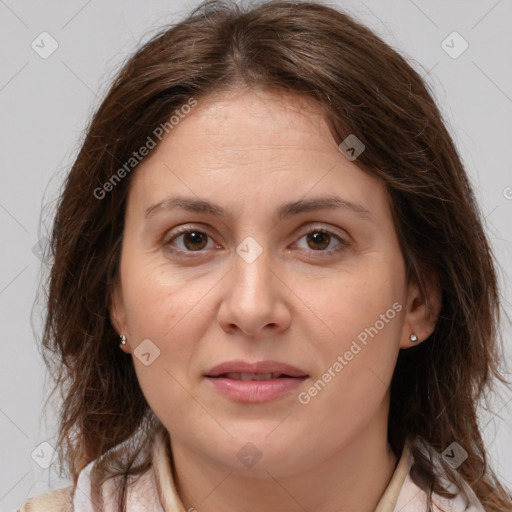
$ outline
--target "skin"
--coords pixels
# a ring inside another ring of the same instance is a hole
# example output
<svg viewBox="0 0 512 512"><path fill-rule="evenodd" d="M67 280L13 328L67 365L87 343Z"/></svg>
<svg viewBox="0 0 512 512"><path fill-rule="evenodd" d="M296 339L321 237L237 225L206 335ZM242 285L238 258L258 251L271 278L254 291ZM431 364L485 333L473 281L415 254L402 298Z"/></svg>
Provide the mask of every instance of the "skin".
<svg viewBox="0 0 512 512"><path fill-rule="evenodd" d="M126 334L128 343L121 349L132 354L141 341L148 338L161 352L148 367L132 357L141 388L152 410L170 433L178 490L186 510L193 506L200 512L235 511L326 512L373 511L389 482L398 461L387 442L389 386L399 350L413 345L408 336L414 332L422 342L433 331L439 308L436 283L426 277L427 292L434 306L430 311L418 285L406 282L405 269L384 185L341 154L317 106L310 99L244 90L204 98L139 166L130 185L121 258L120 279L112 298L111 320L118 332ZM232 359L282 361L297 367L310 375L297 390L270 402L250 404L235 402L216 391L203 376L212 366ZM403 307L325 387L305 405L296 396L319 379L365 328L372 326L397 302ZM278 221L276 211L285 202L336 195L364 207L370 213L366 219L347 208L308 211ZM204 199L225 208L228 217L220 219L211 214L164 208L145 219L144 210L170 195ZM250 264L235 251L247 236L253 237L264 251ZM254 444L263 456L252 468L244 466L235 455L248 441ZM181 226L205 233L198 241L175 231ZM306 235L321 227L333 235L316 242ZM173 246L182 256L170 252Z"/></svg>

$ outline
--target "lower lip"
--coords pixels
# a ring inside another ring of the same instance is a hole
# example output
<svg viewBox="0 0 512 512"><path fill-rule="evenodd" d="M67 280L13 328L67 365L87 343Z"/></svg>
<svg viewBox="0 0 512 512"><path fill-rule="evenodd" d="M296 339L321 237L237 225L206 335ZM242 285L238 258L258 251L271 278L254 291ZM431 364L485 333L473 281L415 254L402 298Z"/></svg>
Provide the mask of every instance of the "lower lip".
<svg viewBox="0 0 512 512"><path fill-rule="evenodd" d="M225 378L219 378L207 377L214 387L223 394L234 401L256 403L270 401L286 394L300 386L307 377L297 378L280 378L265 380L256 380L244 381Z"/></svg>

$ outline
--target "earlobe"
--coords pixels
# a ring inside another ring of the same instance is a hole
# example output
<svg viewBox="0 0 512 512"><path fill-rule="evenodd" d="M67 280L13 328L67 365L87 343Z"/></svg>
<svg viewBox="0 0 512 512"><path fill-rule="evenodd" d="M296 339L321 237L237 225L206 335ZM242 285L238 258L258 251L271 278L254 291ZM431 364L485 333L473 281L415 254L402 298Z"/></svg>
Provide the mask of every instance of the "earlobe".
<svg viewBox="0 0 512 512"><path fill-rule="evenodd" d="M422 284L415 281L410 283L408 293L406 314L403 327L401 339L400 348L409 348L425 341L433 332L437 323L441 307L442 294L437 275L431 272L422 274Z"/></svg>
<svg viewBox="0 0 512 512"><path fill-rule="evenodd" d="M125 353L130 353L130 349L127 338L127 332L125 312L121 294L118 286L117 285L111 295L109 311L110 321L112 325L118 334L119 335L120 347Z"/></svg>

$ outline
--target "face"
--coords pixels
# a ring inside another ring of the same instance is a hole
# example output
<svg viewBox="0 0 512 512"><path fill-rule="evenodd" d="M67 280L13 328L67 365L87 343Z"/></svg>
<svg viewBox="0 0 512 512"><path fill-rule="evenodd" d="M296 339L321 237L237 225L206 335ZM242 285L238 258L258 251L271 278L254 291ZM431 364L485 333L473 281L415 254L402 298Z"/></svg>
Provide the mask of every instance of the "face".
<svg viewBox="0 0 512 512"><path fill-rule="evenodd" d="M152 410L170 432L173 450L183 450L239 471L244 470L243 456L262 456L257 467L282 475L313 467L372 432L385 428L388 408L388 390L399 349L408 347L410 332L415 332L421 340L429 334L412 307L416 288L407 285L404 265L384 185L342 155L316 105L301 98L260 92L243 92L202 100L139 166L130 183L120 268L120 278L111 309L112 323L129 340L124 350L132 354L140 386Z"/></svg>

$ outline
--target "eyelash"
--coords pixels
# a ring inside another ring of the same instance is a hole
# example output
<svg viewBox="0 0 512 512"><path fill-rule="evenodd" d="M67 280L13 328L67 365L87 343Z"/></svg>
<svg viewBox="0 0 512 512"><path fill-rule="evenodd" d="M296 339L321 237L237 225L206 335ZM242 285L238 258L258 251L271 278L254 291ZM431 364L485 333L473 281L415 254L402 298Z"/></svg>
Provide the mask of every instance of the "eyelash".
<svg viewBox="0 0 512 512"><path fill-rule="evenodd" d="M206 235L209 239L213 240L213 237L209 235L206 231L187 226L188 227L181 228L165 241L163 245L168 248L170 252L179 257L186 258L193 258L198 256L185 256L184 253L198 253L199 255L205 251L202 249L195 251L176 249L171 244L181 235L194 232ZM327 250L309 250L310 252L321 253L320 257L327 257L332 255L341 251L350 245L347 241L331 231L323 228L313 228L303 234L299 239L300 240L306 236L313 233L319 233L326 234L336 239L340 243L336 248ZM329 246L331 241L329 240Z"/></svg>

